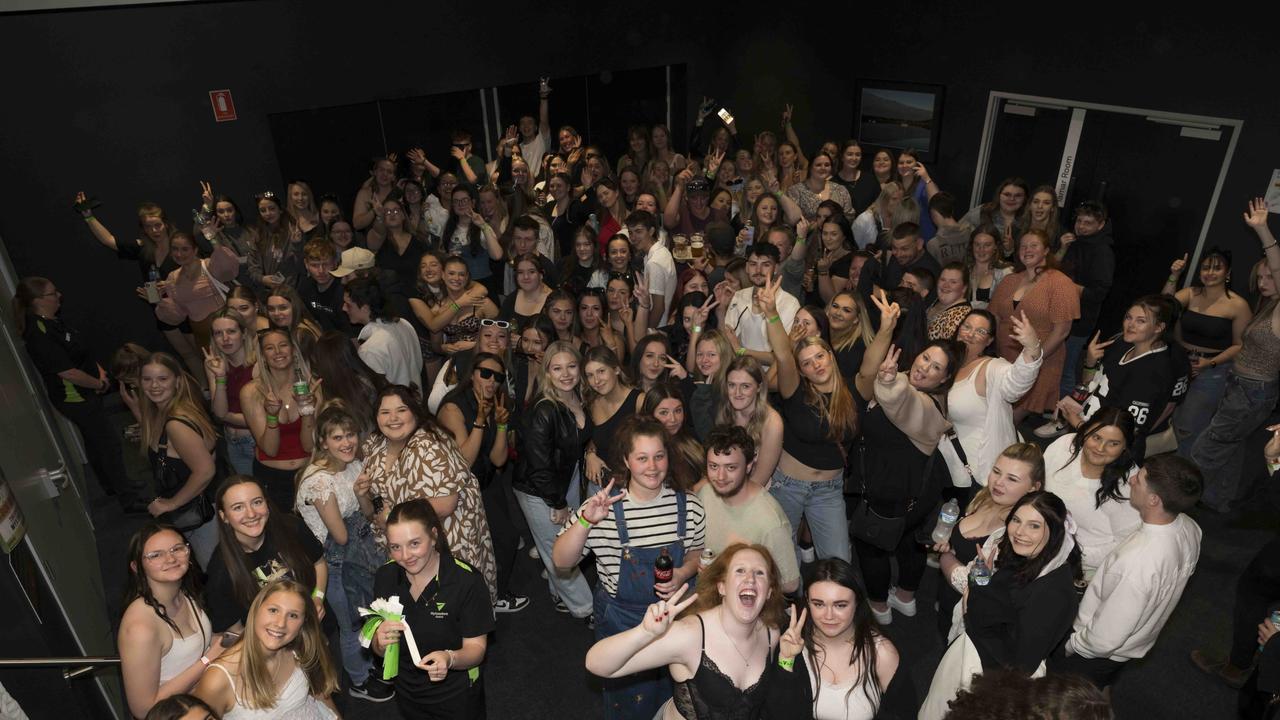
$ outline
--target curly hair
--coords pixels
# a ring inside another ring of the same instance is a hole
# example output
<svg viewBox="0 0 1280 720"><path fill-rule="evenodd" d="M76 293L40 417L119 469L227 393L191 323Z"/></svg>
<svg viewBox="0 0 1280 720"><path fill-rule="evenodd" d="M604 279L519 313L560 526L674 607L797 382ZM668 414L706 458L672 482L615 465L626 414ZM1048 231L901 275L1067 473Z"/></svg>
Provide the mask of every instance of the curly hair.
<svg viewBox="0 0 1280 720"><path fill-rule="evenodd" d="M1034 679L1011 669L992 669L975 676L968 690L961 690L949 704L948 720L1025 720L1029 718L1042 718L1054 720L1113 720L1114 716L1109 703L1101 691L1081 676L1069 674L1053 674Z"/></svg>
<svg viewBox="0 0 1280 720"><path fill-rule="evenodd" d="M696 593L699 598L681 613L682 618L714 609L723 603L723 597L720 593L719 583L726 580L732 560L739 552L749 550L757 552L763 557L768 568L769 596L764 602L759 618L769 627L782 628L787 622L784 599L779 578L779 569L768 549L764 545L738 542L728 545L710 565L698 574Z"/></svg>

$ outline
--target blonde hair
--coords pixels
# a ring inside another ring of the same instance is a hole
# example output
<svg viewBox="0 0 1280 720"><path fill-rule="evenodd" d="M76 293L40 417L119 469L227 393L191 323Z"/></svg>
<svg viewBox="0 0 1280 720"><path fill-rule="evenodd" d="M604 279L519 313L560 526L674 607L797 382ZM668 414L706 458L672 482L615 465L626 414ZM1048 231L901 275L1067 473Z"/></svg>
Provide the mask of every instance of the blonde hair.
<svg viewBox="0 0 1280 720"><path fill-rule="evenodd" d="M262 331L256 335L254 350L258 358L264 358L262 346L267 336L277 333L286 337L290 344L292 355L292 368L300 368L303 376L307 378L311 377L310 367L296 340L295 335L287 329L273 326ZM265 361L255 363L252 374L253 380L266 388L269 383L264 379L268 369Z"/></svg>
<svg viewBox="0 0 1280 720"><path fill-rule="evenodd" d="M713 377L703 379L719 388L723 383L728 371L729 359L734 357L734 351L729 341L723 331L718 328L702 334L694 348L694 354L696 359L696 347L705 341L714 344L720 357L719 367ZM701 371L697 369L695 363L695 372L700 375Z"/></svg>
<svg viewBox="0 0 1280 720"><path fill-rule="evenodd" d="M256 637L256 620L259 608L268 598L277 593L292 593L303 601L304 619L298 634L289 645L277 652L288 650L294 654L296 664L307 677L309 694L321 699L339 691L336 672L329 657L328 647L314 603L310 600L311 590L294 580L282 579L270 583L261 588L248 610L243 637L237 645L239 657L237 698L247 707L253 709L270 709L276 706L278 695L266 652Z"/></svg>
<svg viewBox="0 0 1280 720"><path fill-rule="evenodd" d="M538 379L539 399L545 399L560 405L564 404L553 384L550 377L550 364L555 355L563 353L570 354L579 365L579 372L578 385L575 390L581 398L582 392L583 378L582 357L573 344L567 341L558 340L553 342L545 348L542 361L538 368Z"/></svg>
<svg viewBox="0 0 1280 720"><path fill-rule="evenodd" d="M242 345L244 353L244 364L250 366L256 366L258 358L258 344L256 340L256 329L247 326L239 314L225 305L210 318L210 332L212 336L212 323L221 319L229 319L235 322L242 332ZM229 363L231 358L221 351L216 343L211 343L211 350L221 358Z"/></svg>
<svg viewBox="0 0 1280 720"><path fill-rule="evenodd" d="M846 382L835 363L834 349L818 336L810 336L796 342L793 351L798 365L801 351L809 347L816 346L831 356L834 387L830 395L829 401L825 401L815 386L801 374L801 384L805 393L805 402L816 411L820 418L827 421L829 425L829 440L839 443L851 439L858 433L858 414Z"/></svg>
<svg viewBox="0 0 1280 720"><path fill-rule="evenodd" d="M140 405L141 444L144 452L160 440L164 425L171 419L189 422L205 440L217 437L217 432L204 409L203 400L195 389L199 387L194 378L184 371L178 360L168 353L156 352L147 357L140 365L140 370L149 364L161 365L174 376L173 396L166 407L161 409L143 393L139 393Z"/></svg>
<svg viewBox="0 0 1280 720"><path fill-rule="evenodd" d="M832 301L841 296L851 298L855 306L858 323L857 328L852 328L846 334L838 336L836 331L832 328L831 337L833 349L837 351L847 350L855 346L860 339L864 347L868 347L874 338L874 334L865 304L857 293L848 291L842 291L837 293L832 297Z"/></svg>
<svg viewBox="0 0 1280 720"><path fill-rule="evenodd" d="M1030 491L1036 490L1035 485L1039 485L1039 489L1044 489L1045 469L1043 454L1040 448L1033 443L1020 442L1009 446L1002 451L999 457L1027 463L1031 469L1028 477L1033 486ZM972 515L989 504L994 502L988 486L984 486L981 490L976 493L966 509L966 515Z"/></svg>
<svg viewBox="0 0 1280 720"><path fill-rule="evenodd" d="M727 377L730 372L739 371L746 373L758 384L757 396L753 407L751 416L745 428L748 433L758 445L761 441L764 425L769 415L770 405L767 398L767 383L763 366L751 355L743 355L732 359L727 365L722 363L723 372L718 382L719 406L716 424L731 426L737 425L734 418L735 412L728 399Z"/></svg>

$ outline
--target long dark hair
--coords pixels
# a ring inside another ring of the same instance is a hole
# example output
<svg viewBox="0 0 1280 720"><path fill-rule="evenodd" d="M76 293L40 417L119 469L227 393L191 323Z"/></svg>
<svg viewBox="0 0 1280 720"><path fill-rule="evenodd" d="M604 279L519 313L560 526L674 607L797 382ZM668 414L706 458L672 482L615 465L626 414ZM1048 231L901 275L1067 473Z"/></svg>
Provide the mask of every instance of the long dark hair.
<svg viewBox="0 0 1280 720"><path fill-rule="evenodd" d="M185 539L179 531L171 525L153 520L143 525L131 538L127 549L128 567L128 579L122 607L126 609L136 599L141 598L175 633L182 634L176 623L168 615L163 605L155 598L143 568L145 562L143 557L145 544L152 537L164 531L172 531L185 543ZM179 595L193 603L197 608L201 606L200 593L199 568L194 570L189 566L181 581ZM194 555L189 555L190 563L194 565ZM203 639L203 625L201 631Z"/></svg>
<svg viewBox="0 0 1280 720"><path fill-rule="evenodd" d="M311 370L323 380L325 396L332 399L340 399L360 422L362 434L366 434L375 426L371 424L376 411L374 400L385 382L385 378L371 369L357 354L351 341L344 335L336 331L327 331L315 342Z"/></svg>
<svg viewBox="0 0 1280 720"><path fill-rule="evenodd" d="M1193 273L1190 285L1193 294L1204 292L1204 284L1200 277L1200 270L1211 260L1215 260L1224 266L1224 290L1227 297L1231 297L1231 279L1232 255L1230 251L1215 245L1206 250L1200 259L1199 265Z"/></svg>
<svg viewBox="0 0 1280 720"><path fill-rule="evenodd" d="M848 562L839 558L827 558L818 561L811 569L805 583L806 590L818 582L831 582L852 590L854 595L853 637L849 665L859 667L858 675L845 696L845 705L848 706L852 694L857 691L864 691L874 707L878 708L881 697L881 684L877 669L877 639L885 635L875 619L867 598L867 593L858 574ZM823 662L822 651L814 640L814 621L811 614L802 629L802 636L809 656ZM813 701L816 709L821 689L820 685L815 691Z"/></svg>
<svg viewBox="0 0 1280 720"><path fill-rule="evenodd" d="M374 406L374 424L375 432L382 434L377 427L377 414L383 399L394 396L402 401L410 410L415 419L418 429L435 436L439 441L453 443L454 439L452 433L445 429L434 416L425 410L418 394L414 389L408 386L391 384L384 387L379 391Z"/></svg>
<svg viewBox="0 0 1280 720"><path fill-rule="evenodd" d="M965 316L953 332L950 338L954 343L959 344L958 333L961 324L970 317L975 315L981 317L987 321L990 328L989 341L982 353L983 356L992 357L997 357L998 335L998 321L994 314L983 308L972 308ZM962 362L966 353L960 352L959 357Z"/></svg>
<svg viewBox="0 0 1280 720"><path fill-rule="evenodd" d="M663 401L669 399L679 400L684 410L682 425L674 435L666 438L666 443L670 454L669 461L669 478L673 487L684 492L691 492L694 485L698 482L705 470L705 450L690 430L690 412L683 393L678 385L670 379L665 381L656 382L650 390L645 393L641 413L647 419L656 419L655 413L658 405Z"/></svg>
<svg viewBox="0 0 1280 720"><path fill-rule="evenodd" d="M1064 503L1056 494L1046 491L1032 491L1021 498L1010 510L1006 518L1006 531L998 544L999 551L994 563L996 569L1014 571L1016 585L1024 586L1037 579L1042 571L1057 555L1067 535L1065 524L1068 512ZM1014 551L1007 531L1008 521L1023 505L1031 505L1044 519L1049 536L1043 548L1035 557L1025 558ZM1071 567L1074 579L1079 580L1082 576L1080 547L1076 545L1071 549L1066 562Z"/></svg>
<svg viewBox="0 0 1280 720"><path fill-rule="evenodd" d="M206 711L210 716L215 716L212 708L201 699L193 695L184 693L170 696L157 702L146 714L145 720L181 720L186 717L188 712L198 709Z"/></svg>
<svg viewBox="0 0 1280 720"><path fill-rule="evenodd" d="M486 352L479 352L474 354L470 365L471 371L464 376L459 378L458 384L445 395L440 404L440 408L447 404L452 404L460 406L473 403L474 373L482 361L492 361L499 365L503 374L509 374L508 367L504 359L495 354ZM507 395L507 401L511 399L509 395L506 383L499 383L495 392ZM491 405L490 414L494 410ZM512 406L509 401L508 407Z"/></svg>
<svg viewBox="0 0 1280 720"><path fill-rule="evenodd" d="M448 218L442 232L441 242L445 248L450 247L453 235L458 225L458 217L453 210L452 201L452 196L460 192L467 194L471 201L473 209L478 212L478 193L468 184L459 182L450 193L450 198L440 198L442 204L448 202ZM473 221L468 227L467 235L468 239L467 253L474 257L483 252L481 241L483 236L480 229Z"/></svg>
<svg viewBox="0 0 1280 720"><path fill-rule="evenodd" d="M1132 452L1135 440L1135 428L1133 418L1125 408L1104 407L1096 411L1093 416L1080 427L1071 443L1072 453L1060 470L1077 459L1087 439L1105 427L1115 427L1120 430L1124 438L1126 446L1122 453L1113 461L1103 468L1100 486L1096 493L1096 507L1100 507L1108 499L1121 503L1127 502L1127 498L1119 492L1122 483L1127 484L1127 477L1135 462Z"/></svg>
<svg viewBox="0 0 1280 720"><path fill-rule="evenodd" d="M263 532L264 543L270 542L291 573L295 581L306 587L315 587L315 567L306 552L294 526L286 523L284 512L275 507L258 480L244 475L231 475L218 486L215 496L215 506L219 512L218 534L219 538L219 552L231 582L233 599L244 608L250 607L259 591L259 582L253 576L247 560L248 555L241 546L228 522L222 519L224 497L229 490L238 485L251 483L259 488L268 508L268 513Z"/></svg>

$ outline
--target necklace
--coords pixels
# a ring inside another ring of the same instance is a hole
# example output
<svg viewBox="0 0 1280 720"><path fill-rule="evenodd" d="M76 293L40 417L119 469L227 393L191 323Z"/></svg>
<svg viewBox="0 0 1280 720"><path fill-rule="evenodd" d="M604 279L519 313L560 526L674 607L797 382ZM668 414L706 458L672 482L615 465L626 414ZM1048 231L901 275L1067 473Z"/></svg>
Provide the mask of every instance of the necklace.
<svg viewBox="0 0 1280 720"><path fill-rule="evenodd" d="M743 660L747 669L751 667L750 659L741 651L732 637L726 631L725 635L737 653ZM723 619L723 604L720 607L719 619L723 630L725 626ZM753 627L752 632L748 639L755 636L756 628Z"/></svg>

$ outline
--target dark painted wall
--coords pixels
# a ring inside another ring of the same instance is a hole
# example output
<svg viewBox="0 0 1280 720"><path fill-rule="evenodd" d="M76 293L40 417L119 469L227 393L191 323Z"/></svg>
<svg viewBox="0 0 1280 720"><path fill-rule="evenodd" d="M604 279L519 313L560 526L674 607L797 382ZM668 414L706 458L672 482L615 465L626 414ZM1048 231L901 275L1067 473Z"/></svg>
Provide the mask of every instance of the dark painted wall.
<svg viewBox="0 0 1280 720"><path fill-rule="evenodd" d="M6 67L5 111L0 114L0 231L21 274L48 274L67 289L67 316L92 334L103 350L128 337L152 338L150 320L132 298L134 270L96 245L68 207L77 188L92 191L108 204L98 213L120 237L134 236L133 206L143 197L158 201L183 225L198 195L197 179L212 178L237 199L281 182L266 115L270 113L529 81L539 75L560 76L686 62L690 112L702 94L712 94L736 113L745 137L762 128L776 129L783 102L795 104L797 129L806 146L850 134L854 80L865 77L946 84L940 158L933 170L942 185L967 200L988 92L996 90L1243 119L1246 124L1214 221L1210 241L1236 247L1238 286L1250 259L1258 257L1256 243L1238 219L1246 197L1262 193L1280 154L1274 119L1280 115L1280 100L1267 79L1276 59L1262 20L1253 16L1138 19L1079 11L1050 23L1025 4L942 10L860 8L804 17L733 13L720 6L594 3L566 10L555 4L504 12L460 2L415 3L247 0L239 2L0 16L0 67ZM231 87L241 120L213 124L206 92ZM343 153L341 139L317 152ZM552 124L581 120L554 114Z"/></svg>

